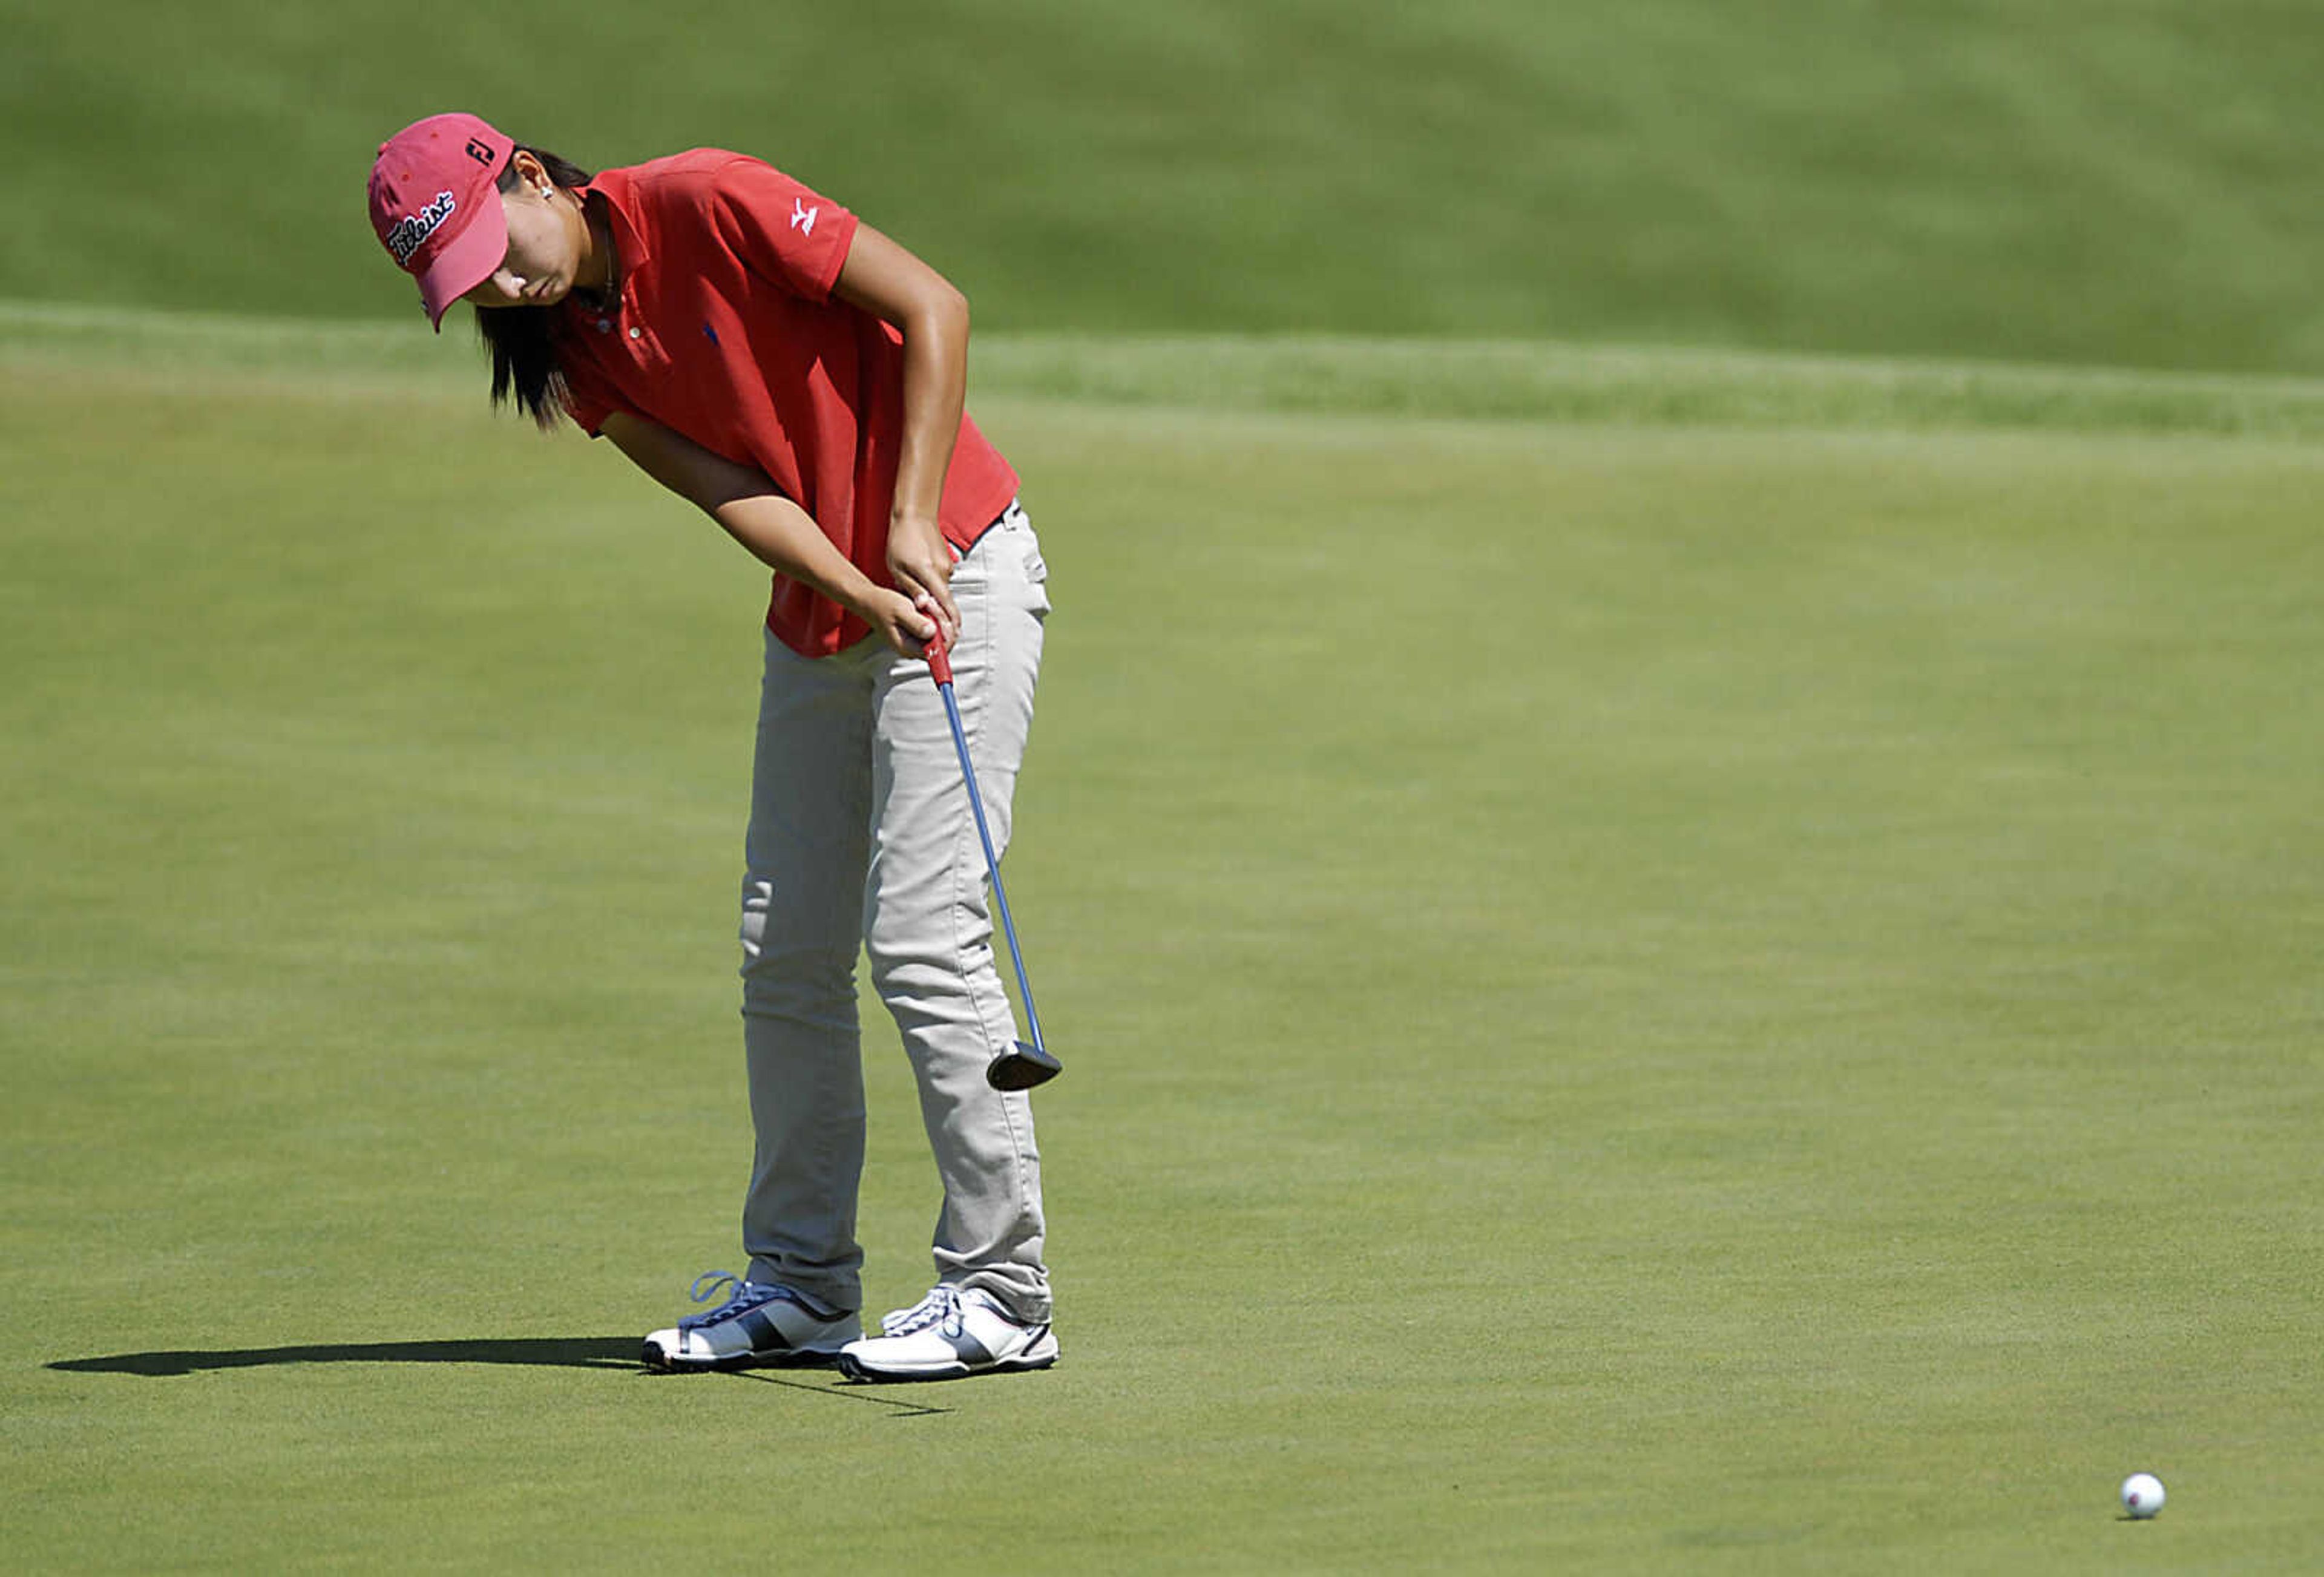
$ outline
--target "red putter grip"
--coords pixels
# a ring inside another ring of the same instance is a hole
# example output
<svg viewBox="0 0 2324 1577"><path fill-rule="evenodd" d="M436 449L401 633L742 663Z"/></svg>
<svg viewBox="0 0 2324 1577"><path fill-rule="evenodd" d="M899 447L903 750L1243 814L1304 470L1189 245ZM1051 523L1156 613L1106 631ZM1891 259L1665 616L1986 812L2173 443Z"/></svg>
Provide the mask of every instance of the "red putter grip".
<svg viewBox="0 0 2324 1577"><path fill-rule="evenodd" d="M941 623L938 622L936 632L926 643L925 656L934 682L939 686L952 685L954 678L945 642Z"/></svg>

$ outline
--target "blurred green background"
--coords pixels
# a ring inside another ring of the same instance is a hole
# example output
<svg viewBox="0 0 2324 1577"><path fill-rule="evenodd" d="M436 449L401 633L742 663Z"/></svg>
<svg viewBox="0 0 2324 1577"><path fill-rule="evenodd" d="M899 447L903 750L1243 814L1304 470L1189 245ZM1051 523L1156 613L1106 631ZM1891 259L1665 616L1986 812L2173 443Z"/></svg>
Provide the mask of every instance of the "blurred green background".
<svg viewBox="0 0 2324 1577"><path fill-rule="evenodd" d="M940 260L970 290L984 328L1508 337L2299 373L2324 372L2324 7L2271 0L1942 0L1333 3L1330 0L862 0L847 7L711 0L671 13L633 4L413 1L372 14L330 5L6 0L0 6L0 141L15 152L1 177L0 297L368 318L413 310L362 221L361 180L376 143L410 118L457 106L597 166L713 143L765 155Z"/></svg>

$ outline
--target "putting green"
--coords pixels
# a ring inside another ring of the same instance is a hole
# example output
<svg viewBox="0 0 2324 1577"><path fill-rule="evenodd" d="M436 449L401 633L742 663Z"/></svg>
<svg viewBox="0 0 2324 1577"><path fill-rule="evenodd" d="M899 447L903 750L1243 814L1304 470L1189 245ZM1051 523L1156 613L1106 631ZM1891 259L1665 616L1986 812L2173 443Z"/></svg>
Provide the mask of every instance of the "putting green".
<svg viewBox="0 0 2324 1577"><path fill-rule="evenodd" d="M1041 1097L1065 1360L1036 1377L862 1390L817 1374L652 1379L628 1360L698 1269L730 1263L748 1148L733 1008L732 928L762 582L732 546L602 451L483 419L474 389L391 365L28 346L19 335L1 395L0 1040L5 1547L26 1568L999 1566L1029 1571L1589 1567L1691 1572L2313 1570L2324 1461L2313 1426L2324 886L2316 444L2058 412L1720 426L1190 409L1017 392L976 403L1025 475L1059 606L1008 877L1047 1028L1070 1071ZM873 1129L862 1222L875 1307L918 1295L936 1197L899 1055L867 1004ZM2114 1486L2139 1468L2170 1485L2162 1518L2119 1523ZM2290 416L2244 429L2301 433L2313 387L2227 389Z"/></svg>

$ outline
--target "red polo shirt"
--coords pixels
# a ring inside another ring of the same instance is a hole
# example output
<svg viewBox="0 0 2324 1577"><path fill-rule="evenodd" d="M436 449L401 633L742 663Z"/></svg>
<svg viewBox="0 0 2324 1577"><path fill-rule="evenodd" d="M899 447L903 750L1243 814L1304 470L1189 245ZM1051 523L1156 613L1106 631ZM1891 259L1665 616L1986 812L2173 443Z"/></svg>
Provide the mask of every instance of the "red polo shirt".
<svg viewBox="0 0 2324 1577"><path fill-rule="evenodd" d="M586 189L607 200L622 275L619 306L594 314L569 296L561 307L559 354L572 416L593 437L611 412L625 410L669 428L732 461L756 467L810 515L840 551L878 585L893 585L884 560L903 422L901 334L830 293L858 226L855 216L754 158L706 148L600 174ZM938 520L946 539L964 552L1017 495L1018 476L964 416L943 490ZM768 626L793 650L809 657L833 654L869 634L869 626L802 584L776 576Z"/></svg>

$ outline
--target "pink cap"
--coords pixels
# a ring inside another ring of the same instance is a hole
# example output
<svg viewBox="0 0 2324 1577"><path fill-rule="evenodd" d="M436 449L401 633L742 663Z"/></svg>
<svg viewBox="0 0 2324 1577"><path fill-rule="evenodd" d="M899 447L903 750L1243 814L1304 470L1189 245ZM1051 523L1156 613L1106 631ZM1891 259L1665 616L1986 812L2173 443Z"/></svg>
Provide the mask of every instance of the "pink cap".
<svg viewBox="0 0 2324 1577"><path fill-rule="evenodd" d="M509 241L495 182L515 150L513 142L472 114L444 114L413 123L381 146L369 180L369 205L375 233L398 264L419 279L424 308L440 332L440 318L452 303L491 276L503 260Z"/></svg>

